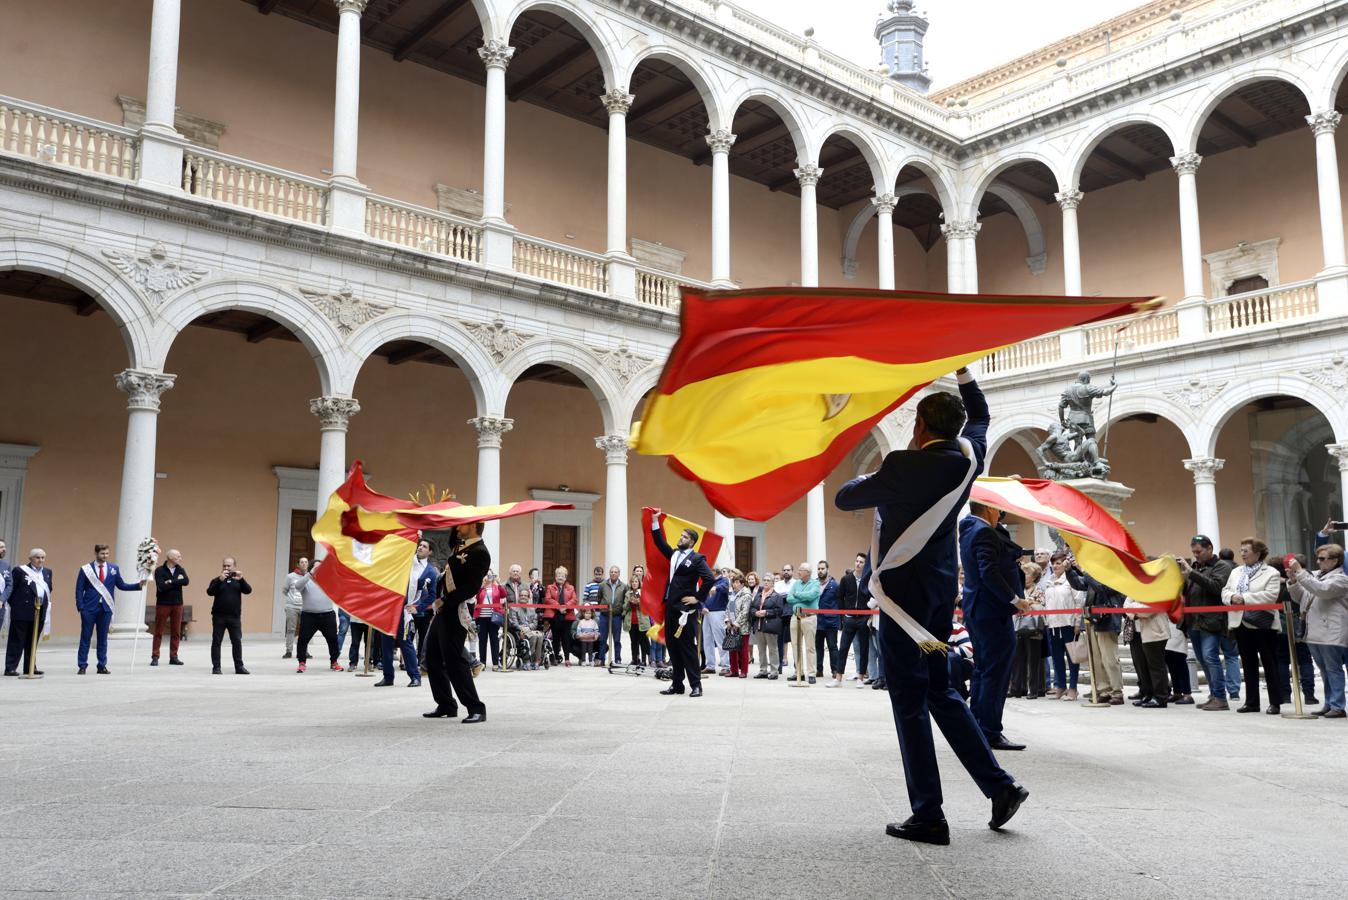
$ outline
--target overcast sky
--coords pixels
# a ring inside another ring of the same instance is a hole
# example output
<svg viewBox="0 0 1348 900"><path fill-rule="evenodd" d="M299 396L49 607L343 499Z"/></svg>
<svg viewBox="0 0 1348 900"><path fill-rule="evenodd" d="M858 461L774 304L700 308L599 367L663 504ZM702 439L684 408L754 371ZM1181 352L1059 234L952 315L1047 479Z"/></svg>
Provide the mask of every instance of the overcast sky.
<svg viewBox="0 0 1348 900"><path fill-rule="evenodd" d="M916 7L931 23L925 40L925 54L934 89L940 88L986 70L1110 18L1128 9L1143 5L1141 0L921 0ZM885 10L885 0L735 0L741 6L794 33L802 34L806 27L814 26L816 39L827 49L869 69L879 63L879 46L873 35L877 14Z"/></svg>

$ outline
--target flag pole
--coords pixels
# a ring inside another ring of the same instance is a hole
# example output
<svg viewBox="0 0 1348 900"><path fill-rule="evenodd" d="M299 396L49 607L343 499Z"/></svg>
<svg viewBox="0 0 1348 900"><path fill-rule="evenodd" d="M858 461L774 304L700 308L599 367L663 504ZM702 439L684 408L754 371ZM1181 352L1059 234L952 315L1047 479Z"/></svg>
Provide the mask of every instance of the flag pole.
<svg viewBox="0 0 1348 900"><path fill-rule="evenodd" d="M1103 443L1099 455L1108 461L1108 446L1112 421L1112 406L1115 390L1110 391L1107 407L1106 421L1104 427ZM1127 329L1128 324L1115 331L1114 336L1113 358L1110 373L1111 385L1115 384L1115 378L1117 369L1120 338L1121 334Z"/></svg>
<svg viewBox="0 0 1348 900"><path fill-rule="evenodd" d="M373 626L366 624L365 656L363 670L357 673L357 677L373 677L370 668L370 657L372 642Z"/></svg>

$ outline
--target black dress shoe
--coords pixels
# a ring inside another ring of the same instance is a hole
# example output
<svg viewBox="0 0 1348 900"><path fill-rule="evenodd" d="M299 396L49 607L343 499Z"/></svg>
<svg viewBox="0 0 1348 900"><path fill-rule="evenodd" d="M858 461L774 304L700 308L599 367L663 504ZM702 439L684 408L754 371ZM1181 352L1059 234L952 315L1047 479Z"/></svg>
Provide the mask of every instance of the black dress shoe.
<svg viewBox="0 0 1348 900"><path fill-rule="evenodd" d="M1265 709L1265 713L1269 715L1280 715L1280 705L1271 705Z"/></svg>
<svg viewBox="0 0 1348 900"><path fill-rule="evenodd" d="M175 666L180 666L184 665L180 659L176 657L171 657L168 665Z"/></svg>
<svg viewBox="0 0 1348 900"><path fill-rule="evenodd" d="M218 667L213 667L212 672L213 675L222 675L222 670Z"/></svg>
<svg viewBox="0 0 1348 900"><path fill-rule="evenodd" d="M77 672L78 675L86 675L87 666L79 666ZM11 673L13 674L17 674L17 673ZM10 673L6 673L7 674L12 674Z"/></svg>
<svg viewBox="0 0 1348 900"><path fill-rule="evenodd" d="M240 667L235 669L235 675L248 675L251 673L246 668Z"/></svg>
<svg viewBox="0 0 1348 900"><path fill-rule="evenodd" d="M912 841L944 846L950 843L948 823L943 819L935 822L917 822L911 817L901 823L891 823L886 826L886 835Z"/></svg>
<svg viewBox="0 0 1348 900"><path fill-rule="evenodd" d="M1144 697L1139 697L1138 699L1134 699L1132 703L1135 707L1140 707L1145 705L1149 701L1153 699L1149 696Z"/></svg>
<svg viewBox="0 0 1348 900"><path fill-rule="evenodd" d="M457 710L446 710L438 707L432 711L421 714L425 718L457 718Z"/></svg>
<svg viewBox="0 0 1348 900"><path fill-rule="evenodd" d="M1153 698L1149 698L1149 699L1139 704L1140 708L1154 709L1167 707L1167 702Z"/></svg>
<svg viewBox="0 0 1348 900"><path fill-rule="evenodd" d="M8 670L3 673L5 677L18 677L19 673L15 670Z"/></svg>
<svg viewBox="0 0 1348 900"><path fill-rule="evenodd" d="M149 664L152 667L156 667L160 664L157 658L152 658Z"/></svg>
<svg viewBox="0 0 1348 900"><path fill-rule="evenodd" d="M887 690L887 681L884 679L878 679L870 686L874 690Z"/></svg>
<svg viewBox="0 0 1348 900"><path fill-rule="evenodd" d="M995 750L1014 751L1022 751L1026 749L1026 745L1009 741L1004 735L999 735L994 739L989 740L990 747Z"/></svg>
<svg viewBox="0 0 1348 900"><path fill-rule="evenodd" d="M386 686L395 686L393 681L382 680L374 683L373 686L377 687Z"/></svg>
<svg viewBox="0 0 1348 900"><path fill-rule="evenodd" d="M486 717L485 713L472 713L463 720L463 724L474 724L486 722Z"/></svg>
<svg viewBox="0 0 1348 900"><path fill-rule="evenodd" d="M109 669L105 666L101 665L97 667L97 674L106 675L111 674Z"/></svg>
<svg viewBox="0 0 1348 900"><path fill-rule="evenodd" d="M676 688L672 686L659 692L662 695L672 695L683 694L684 692L682 688Z"/></svg>
<svg viewBox="0 0 1348 900"><path fill-rule="evenodd" d="M693 688L689 694L690 698L695 698L702 697L703 693L701 687L696 687L698 688Z"/></svg>
<svg viewBox="0 0 1348 900"><path fill-rule="evenodd" d="M417 678L419 679L414 679L409 682L408 687L413 687L413 688L421 686L421 679Z"/></svg>
<svg viewBox="0 0 1348 900"><path fill-rule="evenodd" d="M988 823L990 828L994 830L1000 830L1016 813L1025 800L1029 798L1029 792L1018 783L1014 783L1000 790L992 799L992 816Z"/></svg>
<svg viewBox="0 0 1348 900"><path fill-rule="evenodd" d="M1259 712L1259 707L1256 705L1245 704L1237 708L1237 713L1252 713Z"/></svg>

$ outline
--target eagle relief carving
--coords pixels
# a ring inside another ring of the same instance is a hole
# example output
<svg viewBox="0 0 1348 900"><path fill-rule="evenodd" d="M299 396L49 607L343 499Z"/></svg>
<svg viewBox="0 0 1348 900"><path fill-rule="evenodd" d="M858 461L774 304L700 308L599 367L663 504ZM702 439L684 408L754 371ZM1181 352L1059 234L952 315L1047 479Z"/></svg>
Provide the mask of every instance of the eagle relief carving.
<svg viewBox="0 0 1348 900"><path fill-rule="evenodd" d="M204 268L189 268L169 259L165 245L158 241L146 256L138 256L133 253L109 250L103 250L103 254L108 260L148 294L156 306L162 303L166 295L197 282L210 273Z"/></svg>
<svg viewBox="0 0 1348 900"><path fill-rule="evenodd" d="M358 327L372 320L387 311L387 307L373 303L354 297L352 287L345 283L335 292L299 288L300 292L327 317L332 321L344 338L348 336Z"/></svg>

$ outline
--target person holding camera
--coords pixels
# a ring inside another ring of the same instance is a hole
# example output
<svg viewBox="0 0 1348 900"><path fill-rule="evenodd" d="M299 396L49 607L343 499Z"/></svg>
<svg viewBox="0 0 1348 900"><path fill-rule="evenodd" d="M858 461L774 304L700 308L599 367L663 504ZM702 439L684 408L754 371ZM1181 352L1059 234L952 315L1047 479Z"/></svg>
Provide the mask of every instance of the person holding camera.
<svg viewBox="0 0 1348 900"><path fill-rule="evenodd" d="M1341 544L1320 543L1315 552L1316 571L1312 574L1294 558L1287 565L1289 594L1300 607L1305 628L1304 639L1320 671L1325 687L1325 706L1314 714L1334 719L1348 717L1345 711L1345 667L1348 663L1348 575L1344 568L1344 550Z"/></svg>
<svg viewBox="0 0 1348 900"><path fill-rule="evenodd" d="M1239 684L1228 684L1226 670L1220 657L1222 639L1228 635L1228 613L1192 613L1185 617L1181 627L1192 642L1195 654L1206 675L1210 698L1197 708L1207 711L1229 710L1228 692L1238 692ZM1180 557L1178 561L1185 578L1184 600L1186 607L1222 606L1222 590L1229 580L1234 566L1217 555L1209 536L1198 534L1191 539L1191 560Z"/></svg>
<svg viewBox="0 0 1348 900"><path fill-rule="evenodd" d="M242 652L241 615L242 597L252 592L252 588L237 567L235 557L225 557L222 561L222 569L219 575L211 581L207 588L207 595L213 598L212 611L212 641L211 650L212 674L221 675L221 648L224 634L228 632L231 643L235 674L244 675L251 674L244 666Z"/></svg>

